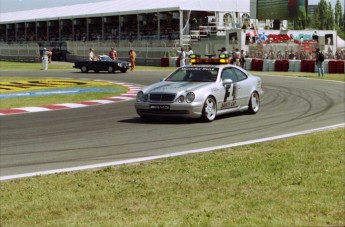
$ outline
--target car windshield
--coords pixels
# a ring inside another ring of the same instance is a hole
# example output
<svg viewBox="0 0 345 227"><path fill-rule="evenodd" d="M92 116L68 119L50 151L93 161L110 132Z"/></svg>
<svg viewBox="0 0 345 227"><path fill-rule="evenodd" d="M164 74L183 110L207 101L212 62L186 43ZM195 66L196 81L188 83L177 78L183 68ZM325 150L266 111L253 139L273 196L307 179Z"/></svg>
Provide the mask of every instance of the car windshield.
<svg viewBox="0 0 345 227"><path fill-rule="evenodd" d="M177 70L164 80L166 81L177 82L187 81L190 82L214 82L217 80L218 68L212 67L183 67Z"/></svg>
<svg viewBox="0 0 345 227"><path fill-rule="evenodd" d="M99 56L99 60L102 61L112 61L112 59L108 56Z"/></svg>

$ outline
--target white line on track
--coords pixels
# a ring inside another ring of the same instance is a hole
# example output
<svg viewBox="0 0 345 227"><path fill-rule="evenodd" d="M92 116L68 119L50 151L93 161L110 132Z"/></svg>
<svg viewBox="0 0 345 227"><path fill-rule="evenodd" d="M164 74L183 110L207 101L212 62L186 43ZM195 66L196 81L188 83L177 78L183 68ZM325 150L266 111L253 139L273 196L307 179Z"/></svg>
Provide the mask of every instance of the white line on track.
<svg viewBox="0 0 345 227"><path fill-rule="evenodd" d="M161 155L131 159L112 162L103 163L69 168L44 171L13 175L5 176L0 177L0 181L29 177L52 174L68 172L99 168L118 165L134 163L154 160L191 154L208 152L213 150L222 149L240 146L270 141L282 139L297 136L330 130L345 127L345 122L340 124L320 128L303 131L270 137L259 139L252 140L230 144L219 146L198 149L173 153Z"/></svg>

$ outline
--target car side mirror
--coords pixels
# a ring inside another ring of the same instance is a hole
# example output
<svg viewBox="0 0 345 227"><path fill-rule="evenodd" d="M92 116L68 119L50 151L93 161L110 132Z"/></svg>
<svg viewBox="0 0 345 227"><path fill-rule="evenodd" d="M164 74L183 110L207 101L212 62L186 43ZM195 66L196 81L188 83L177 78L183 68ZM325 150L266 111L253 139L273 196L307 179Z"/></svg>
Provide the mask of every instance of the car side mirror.
<svg viewBox="0 0 345 227"><path fill-rule="evenodd" d="M227 90L228 89L231 87L231 86L233 82L231 79L225 79L223 80L223 84Z"/></svg>

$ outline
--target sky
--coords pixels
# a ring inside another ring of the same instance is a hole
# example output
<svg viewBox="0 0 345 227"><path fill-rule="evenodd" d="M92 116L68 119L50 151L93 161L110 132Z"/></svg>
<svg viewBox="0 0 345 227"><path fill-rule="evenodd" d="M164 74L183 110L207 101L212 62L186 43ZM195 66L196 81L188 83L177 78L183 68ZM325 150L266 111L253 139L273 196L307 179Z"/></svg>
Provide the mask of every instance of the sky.
<svg viewBox="0 0 345 227"><path fill-rule="evenodd" d="M109 0L0 0L0 11L1 13L6 12L10 12L26 10L42 8L46 8L58 6L69 5L87 3L105 1L111 1ZM309 4L312 5L318 4L319 0L309 0ZM325 1L330 2L331 2L334 6L337 1L338 0L327 0ZM340 0L343 8L345 4L345 0ZM126 1L131 1L129 0L123 0Z"/></svg>

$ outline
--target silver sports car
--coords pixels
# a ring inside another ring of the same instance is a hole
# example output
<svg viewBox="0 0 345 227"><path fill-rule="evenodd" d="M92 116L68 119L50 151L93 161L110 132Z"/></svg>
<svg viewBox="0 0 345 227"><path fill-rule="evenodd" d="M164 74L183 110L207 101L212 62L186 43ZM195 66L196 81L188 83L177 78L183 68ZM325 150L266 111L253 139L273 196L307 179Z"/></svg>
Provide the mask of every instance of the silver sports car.
<svg viewBox="0 0 345 227"><path fill-rule="evenodd" d="M156 117L176 117L199 118L209 122L213 121L218 115L240 111L246 111L255 115L259 110L260 106L260 98L263 93L262 87L261 78L252 75L241 68L230 64L224 64L222 65L193 65L181 67L160 82L148 86L139 91L136 98L135 107L138 114L143 120L151 120Z"/></svg>

